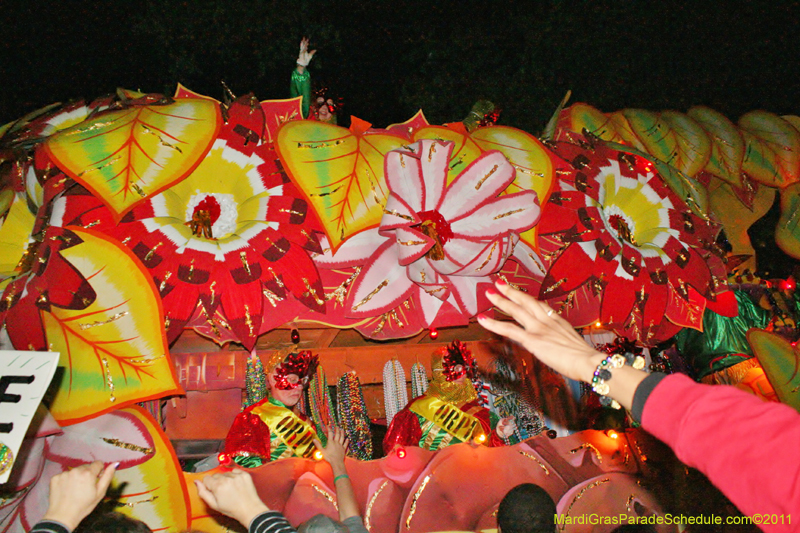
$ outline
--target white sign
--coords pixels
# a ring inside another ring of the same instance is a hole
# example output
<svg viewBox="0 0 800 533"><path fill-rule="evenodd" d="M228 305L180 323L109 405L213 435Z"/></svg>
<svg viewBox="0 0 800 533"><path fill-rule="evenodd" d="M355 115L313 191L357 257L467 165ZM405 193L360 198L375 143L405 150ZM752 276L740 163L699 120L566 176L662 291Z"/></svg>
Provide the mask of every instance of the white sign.
<svg viewBox="0 0 800 533"><path fill-rule="evenodd" d="M0 484L5 483L8 479L23 440L39 405L54 375L59 359L59 352L0 351Z"/></svg>

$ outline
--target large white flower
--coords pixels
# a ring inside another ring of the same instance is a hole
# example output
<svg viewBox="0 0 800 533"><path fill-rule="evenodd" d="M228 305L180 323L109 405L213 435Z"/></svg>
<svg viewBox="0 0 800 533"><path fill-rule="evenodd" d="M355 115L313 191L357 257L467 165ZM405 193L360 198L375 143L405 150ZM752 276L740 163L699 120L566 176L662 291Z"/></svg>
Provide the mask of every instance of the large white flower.
<svg viewBox="0 0 800 533"><path fill-rule="evenodd" d="M448 185L448 167L454 143L434 140L423 140L386 154L385 175L390 192L379 228L366 231L351 238L340 247L335 256L320 256L315 259L318 265L329 268L357 265L365 265L349 295L349 314L355 317L374 316L388 312L413 296L421 311L426 325L432 325L444 302L448 302L465 317L473 316L488 305L477 288L480 283L492 283L491 275L496 273L512 253L521 232L538 222L540 210L536 193L532 191L501 195L514 180L515 169L499 151L486 151Z"/></svg>

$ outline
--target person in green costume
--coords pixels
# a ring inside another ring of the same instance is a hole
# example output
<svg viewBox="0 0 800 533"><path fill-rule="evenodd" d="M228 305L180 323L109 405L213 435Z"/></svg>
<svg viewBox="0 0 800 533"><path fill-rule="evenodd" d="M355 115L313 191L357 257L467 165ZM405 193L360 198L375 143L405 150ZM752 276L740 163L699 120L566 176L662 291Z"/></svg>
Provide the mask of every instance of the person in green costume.
<svg viewBox="0 0 800 533"><path fill-rule="evenodd" d="M337 106L331 98L326 98L325 94L318 94L312 100L311 89L311 77L308 67L317 50L308 50L309 42L308 38L302 38L300 45L300 49L295 68L291 75L290 92L292 98L302 95L302 111L303 117L333 124L337 124L336 110Z"/></svg>

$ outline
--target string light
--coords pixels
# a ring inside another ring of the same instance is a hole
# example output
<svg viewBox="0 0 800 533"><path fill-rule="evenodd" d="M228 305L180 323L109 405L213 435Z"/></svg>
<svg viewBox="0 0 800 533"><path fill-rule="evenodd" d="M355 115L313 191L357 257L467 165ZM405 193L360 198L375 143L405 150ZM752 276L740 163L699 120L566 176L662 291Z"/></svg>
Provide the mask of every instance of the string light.
<svg viewBox="0 0 800 533"><path fill-rule="evenodd" d="M398 458L403 459L406 457L407 453L404 447L398 447L396 450L396 454Z"/></svg>
<svg viewBox="0 0 800 533"><path fill-rule="evenodd" d="M438 330L435 328L431 328L429 334L429 335L431 339L435 339L438 338L439 334Z"/></svg>

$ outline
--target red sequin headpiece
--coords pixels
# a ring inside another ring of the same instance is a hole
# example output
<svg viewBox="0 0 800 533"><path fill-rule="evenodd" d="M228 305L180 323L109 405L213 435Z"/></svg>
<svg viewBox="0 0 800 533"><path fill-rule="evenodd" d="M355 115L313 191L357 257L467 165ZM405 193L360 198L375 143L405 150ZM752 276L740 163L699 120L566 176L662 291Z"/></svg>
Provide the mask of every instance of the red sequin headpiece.
<svg viewBox="0 0 800 533"><path fill-rule="evenodd" d="M310 377L315 373L318 365L318 355L314 355L311 351L305 350L298 353L291 353L279 364L273 369L276 386L282 390L287 390L303 386L308 382ZM299 381L293 384L288 381L287 377L292 374L298 375Z"/></svg>
<svg viewBox="0 0 800 533"><path fill-rule="evenodd" d="M471 379L475 377L477 370L477 364L466 344L455 339L451 344L442 349L442 371L447 381L453 381L465 375ZM463 370L457 373L454 368L457 365L463 365Z"/></svg>

